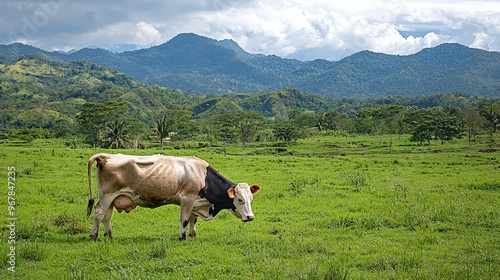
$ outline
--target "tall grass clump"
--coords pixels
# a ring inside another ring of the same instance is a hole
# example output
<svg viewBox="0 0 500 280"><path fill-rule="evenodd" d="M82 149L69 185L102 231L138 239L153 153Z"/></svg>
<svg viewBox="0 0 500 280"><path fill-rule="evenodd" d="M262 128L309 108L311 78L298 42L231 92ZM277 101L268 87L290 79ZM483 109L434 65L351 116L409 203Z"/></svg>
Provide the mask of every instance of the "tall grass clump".
<svg viewBox="0 0 500 280"><path fill-rule="evenodd" d="M61 233L65 233L73 235L87 232L88 231L86 221L82 218L80 218L72 214L62 213L54 215L53 220L53 224L58 227L59 227Z"/></svg>
<svg viewBox="0 0 500 280"><path fill-rule="evenodd" d="M358 192L359 192L363 186L367 186L368 184L368 177L366 173L362 172L355 172L346 171L342 172L340 177L344 179L345 183L349 185L354 187L353 191Z"/></svg>
<svg viewBox="0 0 500 280"><path fill-rule="evenodd" d="M309 177L305 177L307 178L293 178L293 181L290 182L290 191L294 194L299 194L306 190L306 189L308 185L315 186L319 185L320 181L320 177L313 177L315 178Z"/></svg>
<svg viewBox="0 0 500 280"><path fill-rule="evenodd" d="M326 259L323 257L315 259L309 264L302 265L296 265L294 269L284 275L280 275L284 278L277 278L280 279L313 279L336 280L344 280L349 279L349 276L353 268L351 266L349 258L349 253L341 256L334 255L330 256Z"/></svg>
<svg viewBox="0 0 500 280"><path fill-rule="evenodd" d="M75 265L72 265L70 269L70 273L71 279L78 280L83 280L92 279L91 275L89 271L85 269L83 269Z"/></svg>
<svg viewBox="0 0 500 280"><path fill-rule="evenodd" d="M50 226L48 222L44 221L24 221L18 225L16 234L18 239L25 239L23 240L41 237L43 237L46 232L47 234L50 230Z"/></svg>
<svg viewBox="0 0 500 280"><path fill-rule="evenodd" d="M21 242L15 243L18 244L19 256L26 261L41 261L45 260L48 254L44 245L38 241L32 242L23 241Z"/></svg>
<svg viewBox="0 0 500 280"><path fill-rule="evenodd" d="M163 259L167 257L167 244L166 240L162 238L161 240L154 242L153 243L150 250L150 254L149 254L152 259Z"/></svg>

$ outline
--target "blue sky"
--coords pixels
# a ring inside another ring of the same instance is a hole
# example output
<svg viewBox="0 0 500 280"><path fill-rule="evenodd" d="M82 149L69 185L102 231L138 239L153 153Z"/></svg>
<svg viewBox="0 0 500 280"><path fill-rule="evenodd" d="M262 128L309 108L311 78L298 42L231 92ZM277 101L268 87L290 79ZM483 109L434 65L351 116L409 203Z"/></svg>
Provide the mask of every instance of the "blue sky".
<svg viewBox="0 0 500 280"><path fill-rule="evenodd" d="M500 52L500 1L471 1L451 0L421 1L363 0L349 1L313 0L300 1L286 0L174 0L117 0L113 1L99 0L1 0L0 5L0 44L20 42L48 50L59 50L66 51L91 46L117 51L145 48L165 43L177 34L190 32L215 39L232 39L248 52L278 55L282 57L310 60L319 58L337 60L362 50L403 55L415 53L422 49L448 42L458 43L471 47Z"/></svg>

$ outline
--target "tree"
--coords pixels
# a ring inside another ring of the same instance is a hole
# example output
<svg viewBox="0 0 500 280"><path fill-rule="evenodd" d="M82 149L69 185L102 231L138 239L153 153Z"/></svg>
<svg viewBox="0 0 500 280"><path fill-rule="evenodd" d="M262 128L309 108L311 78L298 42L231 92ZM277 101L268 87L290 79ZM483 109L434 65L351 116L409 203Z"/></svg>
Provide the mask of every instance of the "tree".
<svg viewBox="0 0 500 280"><path fill-rule="evenodd" d="M320 132L326 129L327 129L328 125L328 121L326 117L326 114L328 113L320 113L317 118L316 126Z"/></svg>
<svg viewBox="0 0 500 280"><path fill-rule="evenodd" d="M449 107L445 109L441 107L435 107L433 108L416 110L411 118L414 127L410 141L418 142L420 146L425 141L430 142L431 138L440 139L442 144L446 141L451 140L456 137L459 138L464 130L464 124L462 119L458 117L458 108Z"/></svg>
<svg viewBox="0 0 500 280"><path fill-rule="evenodd" d="M126 122L122 121L115 120L113 121L107 125L105 134L106 144L106 148L110 147L113 148L122 148L126 146L125 143L130 141L129 140L128 131L125 123Z"/></svg>
<svg viewBox="0 0 500 280"><path fill-rule="evenodd" d="M110 122L118 120L125 121L128 117L128 108L126 104L122 102L112 101L107 101L103 103L96 103L88 102L83 104L82 108L78 113L76 117L78 121L78 130L84 137L84 141L88 144L95 146L100 146L103 142L103 134L106 130L106 127Z"/></svg>
<svg viewBox="0 0 500 280"><path fill-rule="evenodd" d="M423 122L416 124L416 125L412 134L410 138L410 141L419 143L417 144L422 146L424 141L428 143L429 143L432 138L432 127L429 122L425 121L421 121Z"/></svg>
<svg viewBox="0 0 500 280"><path fill-rule="evenodd" d="M317 125L317 116L313 114L309 113L305 113L298 110L292 110L288 112L288 120L287 122L295 128L295 132L293 133L297 134L297 138L294 139L296 139L300 137L304 138L308 136L308 132L310 132L310 128L318 126Z"/></svg>
<svg viewBox="0 0 500 280"><path fill-rule="evenodd" d="M275 137L278 141L282 141L289 142L293 140L295 140L299 138L299 131L293 123L289 121L285 122L281 122L276 125L273 129L273 132Z"/></svg>
<svg viewBox="0 0 500 280"><path fill-rule="evenodd" d="M149 135L151 132L150 126L147 125L143 122L136 118L129 118L127 121L127 126L129 133L128 135L131 141L133 141L133 148L138 149L142 148L142 146L141 142L145 136Z"/></svg>
<svg viewBox="0 0 500 280"><path fill-rule="evenodd" d="M458 108L449 107L449 108L440 111L437 115L434 120L434 129L436 138L440 139L442 145L446 141L452 140L454 138L461 138L462 134L464 130L464 123L462 119L458 115Z"/></svg>
<svg viewBox="0 0 500 280"><path fill-rule="evenodd" d="M237 122L236 125L239 131L239 136L242 143L244 148L248 142L252 142L259 129L261 128L265 122L264 116L256 111L244 111L236 115Z"/></svg>
<svg viewBox="0 0 500 280"><path fill-rule="evenodd" d="M353 124L351 119L347 114L335 112L330 111L323 114L323 120L322 118L323 125L322 125L324 129L330 130L334 130L353 131L354 129Z"/></svg>
<svg viewBox="0 0 500 280"><path fill-rule="evenodd" d="M383 105L375 108L369 108L362 110L359 116L361 119L358 125L358 130L368 133L378 135L385 133L398 133L400 136L404 130L404 121L406 108L402 106L398 105Z"/></svg>
<svg viewBox="0 0 500 280"><path fill-rule="evenodd" d="M198 131L198 127L195 122L191 122L192 115L192 111L186 110L169 110L168 113L169 117L173 120L171 131L176 133L172 135L173 139L177 141L182 141L186 139L190 139Z"/></svg>
<svg viewBox="0 0 500 280"><path fill-rule="evenodd" d="M471 146L471 142L475 140L475 137L479 132L480 127L484 124L485 120L479 113L478 107L474 105L470 105L465 108L461 109L460 113L459 114L464 121L468 138L468 143L469 147Z"/></svg>
<svg viewBox="0 0 500 280"><path fill-rule="evenodd" d="M243 145L245 147L247 143L254 141L259 130L265 128L265 119L263 115L255 111L241 111L243 112L218 115L214 120L214 124L218 134L225 142L235 142L239 140Z"/></svg>
<svg viewBox="0 0 500 280"><path fill-rule="evenodd" d="M217 135L222 141L230 143L232 142L236 142L238 138L238 130L235 124L238 120L236 114L222 114L215 117L214 122L214 128L216 129Z"/></svg>
<svg viewBox="0 0 500 280"><path fill-rule="evenodd" d="M485 118L488 123L488 126L490 134L493 138L493 134L499 129L500 125L500 102L497 102L492 104L488 104L484 106L483 107L480 112L480 115Z"/></svg>
<svg viewBox="0 0 500 280"><path fill-rule="evenodd" d="M174 120L167 114L160 117L155 121L154 128L155 133L159 138L161 147L163 148L164 139L169 136L170 131L171 132L174 125Z"/></svg>
<svg viewBox="0 0 500 280"><path fill-rule="evenodd" d="M416 110L417 110L416 107L411 106L403 107L401 111L397 114L396 119L397 130L398 138L401 138L401 135L410 131L411 122L409 120Z"/></svg>

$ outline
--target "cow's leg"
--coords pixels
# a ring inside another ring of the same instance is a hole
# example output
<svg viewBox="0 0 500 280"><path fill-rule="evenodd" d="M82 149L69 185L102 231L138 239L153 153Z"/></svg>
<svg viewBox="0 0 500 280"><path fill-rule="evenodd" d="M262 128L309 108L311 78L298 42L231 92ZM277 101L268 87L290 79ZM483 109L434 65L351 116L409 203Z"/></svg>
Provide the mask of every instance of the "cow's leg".
<svg viewBox="0 0 500 280"><path fill-rule="evenodd" d="M186 228L188 225L190 221L191 214L194 204L195 199L190 198L186 198L181 201L180 208L181 208L180 213L180 227L179 240L182 241L186 239Z"/></svg>
<svg viewBox="0 0 500 280"><path fill-rule="evenodd" d="M196 237L196 228L197 216L193 215L191 215L190 220L190 227L189 236L193 238Z"/></svg>
<svg viewBox="0 0 500 280"><path fill-rule="evenodd" d="M94 223L92 231L90 237L92 241L95 241L97 239L98 235L99 228L100 224L104 218L105 214L105 212L102 208L99 201L96 205L95 208L94 219Z"/></svg>
<svg viewBox="0 0 500 280"><path fill-rule="evenodd" d="M104 224L104 228L105 236L108 236L111 241L113 238L113 236L111 226L111 220L113 213L113 207L114 206L110 205L104 216L103 222Z"/></svg>

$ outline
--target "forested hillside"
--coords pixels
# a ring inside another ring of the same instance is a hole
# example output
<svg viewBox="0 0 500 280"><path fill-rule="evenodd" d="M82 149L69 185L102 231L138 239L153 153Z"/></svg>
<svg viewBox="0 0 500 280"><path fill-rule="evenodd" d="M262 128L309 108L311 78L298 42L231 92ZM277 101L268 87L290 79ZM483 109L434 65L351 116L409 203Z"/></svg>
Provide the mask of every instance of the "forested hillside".
<svg viewBox="0 0 500 280"><path fill-rule="evenodd" d="M4 129L11 127L17 128L26 127L49 128L54 129L58 127L63 130L58 132L64 134L74 126L76 114L86 102L103 102L113 100L119 102L124 102L129 106L132 117L147 123L150 117L158 112L168 109L176 109L186 105L186 97L182 92L160 87L148 87L122 73L112 70L108 67L82 61L63 63L52 61L41 56L29 55L14 63L10 64L0 64L0 122Z"/></svg>
<svg viewBox="0 0 500 280"><path fill-rule="evenodd" d="M49 58L60 61L73 61L83 59L120 71L143 83L208 94L213 93L219 94L269 91L290 87L314 95L339 99L344 98L364 98L394 96L416 97L437 92L460 92L472 95L493 97L500 95L500 53L469 48L458 44L444 44L433 48L425 49L415 54L406 56L389 55L363 51L338 61L315 60L306 62L278 57L247 53L231 40L219 41L193 34L180 34L164 44L146 49L121 53L115 53L100 49L83 49L73 53L46 52L36 48L20 44L4 45L0 47L0 63L11 63L18 60L24 54L42 54Z"/></svg>
<svg viewBox="0 0 500 280"><path fill-rule="evenodd" d="M162 140L173 134L176 141L198 139L202 141L240 141L245 144L254 141L278 140L291 141L317 132L334 131L345 133L420 133L412 139L420 143L435 138L443 141L464 135L467 119L473 120L474 128L469 134L488 131L495 134L500 125L500 104L497 98L478 97L461 93L437 93L416 98L404 97L389 97L365 99L344 98L338 99L319 97L291 88L255 93L235 93L223 95L204 95L156 86L148 86L110 68L85 61L57 62L40 55L28 55L11 64L0 64L0 135L2 139L19 139L25 141L43 137L71 138L93 146L121 146L134 144L138 148L141 139L154 136Z"/></svg>

